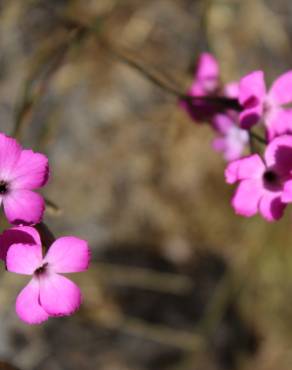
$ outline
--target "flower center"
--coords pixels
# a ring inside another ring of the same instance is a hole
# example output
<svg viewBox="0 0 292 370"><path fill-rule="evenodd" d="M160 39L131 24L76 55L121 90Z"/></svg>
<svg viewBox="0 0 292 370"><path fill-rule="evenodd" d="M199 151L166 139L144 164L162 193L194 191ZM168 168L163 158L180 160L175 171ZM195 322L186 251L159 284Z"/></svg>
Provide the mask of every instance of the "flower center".
<svg viewBox="0 0 292 370"><path fill-rule="evenodd" d="M0 195L5 195L8 191L8 185L6 181L1 180L0 183Z"/></svg>
<svg viewBox="0 0 292 370"><path fill-rule="evenodd" d="M43 265L37 268L34 272L34 274L38 276L42 274L46 271L48 264L49 263L44 263Z"/></svg>
<svg viewBox="0 0 292 370"><path fill-rule="evenodd" d="M267 170L264 174L264 180L269 183L275 183L277 181L278 177L276 173L271 170Z"/></svg>
<svg viewBox="0 0 292 370"><path fill-rule="evenodd" d="M270 103L267 101L265 101L263 105L263 111L264 115L266 115L270 112L271 108L272 108Z"/></svg>
<svg viewBox="0 0 292 370"><path fill-rule="evenodd" d="M264 186L269 190L274 191L278 191L281 187L281 179L279 175L274 171L270 169L269 169L265 171L263 175Z"/></svg>

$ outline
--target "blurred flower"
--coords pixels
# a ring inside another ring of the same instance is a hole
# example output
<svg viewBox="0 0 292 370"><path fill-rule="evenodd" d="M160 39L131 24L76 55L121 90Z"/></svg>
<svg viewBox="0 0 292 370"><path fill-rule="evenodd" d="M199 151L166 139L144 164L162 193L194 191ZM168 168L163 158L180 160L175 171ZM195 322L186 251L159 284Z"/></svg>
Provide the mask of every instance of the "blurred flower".
<svg viewBox="0 0 292 370"><path fill-rule="evenodd" d="M189 91L190 95L196 96L197 95L203 95L214 94L219 87L219 66L218 62L214 56L209 53L204 53L200 54L198 61L197 68L194 76L194 80Z"/></svg>
<svg viewBox="0 0 292 370"><path fill-rule="evenodd" d="M248 141L248 133L238 127L238 120L239 114L235 111L227 108L223 114L222 109L222 105L214 100L201 99L199 100L181 101L180 104L189 114L194 121L209 121L212 125L218 135L214 140L212 145L215 150L223 153L224 159L228 161L240 158ZM239 91L239 87L237 82L231 82L222 87L220 83L219 70L219 66L215 57L208 53L202 53L199 58L193 82L186 95L197 97L225 97L237 100Z"/></svg>
<svg viewBox="0 0 292 370"><path fill-rule="evenodd" d="M219 66L217 61L214 56L208 53L202 53L199 57L192 85L191 86L187 93L187 95L194 97L209 96L216 96L218 92L220 86L219 73ZM180 106L187 111L193 120L198 121L204 121L210 119L214 114L218 112L218 104L203 99L199 100L188 101L184 100L180 101Z"/></svg>
<svg viewBox="0 0 292 370"><path fill-rule="evenodd" d="M5 135L0 132L0 203L3 204L5 214L10 223L17 224L33 224L41 221L45 206L42 196L32 191L45 185L48 179L49 171L48 160L46 156L42 154L33 152L32 150L23 150L19 143L14 139Z"/></svg>
<svg viewBox="0 0 292 370"><path fill-rule="evenodd" d="M278 219L282 216L286 203L292 202L292 136L288 135L283 135L274 139L266 148L263 159L257 154L252 155L232 162L227 166L225 173L227 183L240 182L232 200L232 205L236 213L248 217L252 216L259 212L267 221L273 221Z"/></svg>
<svg viewBox="0 0 292 370"><path fill-rule="evenodd" d="M223 156L226 161L230 161L238 159L241 157L249 141L249 136L247 130L239 128L239 113L233 110L227 110L223 113L219 113L215 114L212 120L212 126L217 133L217 137L213 140L212 145L213 149L219 152L223 152ZM239 88L239 84L236 82L230 82L224 86L223 92L226 97L234 98L238 98Z"/></svg>
<svg viewBox="0 0 292 370"><path fill-rule="evenodd" d="M242 128L248 129L263 119L267 130L267 136L268 140L272 140L275 136L290 132L292 131L292 109L288 109L284 107L285 104L292 103L292 71L286 72L276 79L267 93L264 78L264 73L261 71L255 71L242 78L240 82L239 91L239 99L240 103L243 107L243 110L240 114L240 123Z"/></svg>
<svg viewBox="0 0 292 370"><path fill-rule="evenodd" d="M42 256L42 245L40 237L37 231L32 227L17 227L6 231L2 236L3 239L7 238L6 249L7 250L6 263L7 270L18 274L31 275L33 276L29 283L19 294L16 301L16 311L19 317L24 321L31 324L37 324L46 320L51 316L64 316L69 315L76 311L79 307L81 302L81 295L79 287L70 280L59 274L85 271L88 267L90 256L90 252L86 241L70 236L59 238L52 244L44 258ZM20 233L27 234L21 243L19 240ZM15 237L15 242L13 242L13 234Z"/></svg>
<svg viewBox="0 0 292 370"><path fill-rule="evenodd" d="M249 141L249 136L247 131L239 128L237 122L238 114L234 112L233 116L231 112L228 114L218 114L214 117L213 122L213 127L218 133L212 144L213 149L219 152L223 152L223 156L226 161L232 161L240 158L242 155Z"/></svg>

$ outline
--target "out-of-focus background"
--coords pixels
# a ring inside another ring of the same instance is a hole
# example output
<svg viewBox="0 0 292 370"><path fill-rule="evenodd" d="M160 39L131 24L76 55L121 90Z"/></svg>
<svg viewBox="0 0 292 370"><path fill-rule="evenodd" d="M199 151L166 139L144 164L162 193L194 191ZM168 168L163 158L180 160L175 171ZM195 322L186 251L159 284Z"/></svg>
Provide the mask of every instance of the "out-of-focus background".
<svg viewBox="0 0 292 370"><path fill-rule="evenodd" d="M45 221L56 235L75 235L89 240L94 259L88 272L71 277L81 285L84 298L83 306L73 317L53 319L40 326L27 326L15 316L14 303L17 293L26 282L25 278L1 271L0 298L0 358L22 370L175 370L257 370L292 369L292 219L290 209L279 223L269 224L258 217L244 219L235 215L229 204L232 190L223 180L224 161L210 147L212 133L206 125L195 125L179 107L175 97L155 85L132 66L129 60L156 74L168 83L183 91L191 81L196 58L203 51L212 51L220 61L223 81L233 80L252 70L264 69L269 83L277 75L291 68L292 54L292 2L288 0L70 0L1 0L0 6L0 130L17 136L24 145L46 153L51 162L51 180L43 193L61 209L48 209Z"/></svg>

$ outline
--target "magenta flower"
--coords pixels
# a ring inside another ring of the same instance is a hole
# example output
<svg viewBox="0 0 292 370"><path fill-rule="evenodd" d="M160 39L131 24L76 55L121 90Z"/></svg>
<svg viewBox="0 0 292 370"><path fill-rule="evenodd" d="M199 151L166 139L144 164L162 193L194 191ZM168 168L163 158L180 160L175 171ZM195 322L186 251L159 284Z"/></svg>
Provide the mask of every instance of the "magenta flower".
<svg viewBox="0 0 292 370"><path fill-rule="evenodd" d="M218 62L214 56L209 53L204 52L200 55L198 60L197 67L195 73L193 82L189 90L189 94L193 96L214 94L218 90L220 81L219 78L219 66Z"/></svg>
<svg viewBox="0 0 292 370"><path fill-rule="evenodd" d="M23 150L16 140L1 133L0 134L0 203L3 204L4 212L10 223L17 224L32 224L37 223L41 220L45 206L42 196L32 191L45 185L48 179L49 170L47 157L42 154L34 152L30 150Z"/></svg>
<svg viewBox="0 0 292 370"><path fill-rule="evenodd" d="M213 128L217 131L217 135L212 144L213 149L219 152L222 152L224 159L229 162L240 158L245 150L249 140L248 132L245 130L239 128L237 122L236 123L238 114L235 112L231 112L228 114L218 114L214 116L213 123Z"/></svg>
<svg viewBox="0 0 292 370"><path fill-rule="evenodd" d="M196 97L197 96L216 96L220 87L219 72L219 66L217 61L214 56L208 53L202 53L199 57L192 85L191 86L187 93L190 96ZM214 103L202 100L195 101L189 102L184 100L180 102L180 106L187 111L193 120L198 121L202 121L210 119L218 110L218 105L214 104Z"/></svg>
<svg viewBox="0 0 292 370"><path fill-rule="evenodd" d="M180 106L187 111L192 119L197 122L206 121L213 121L215 114L229 114L228 112L222 113L222 104L216 98L224 98L237 99L239 88L237 82L232 82L222 86L220 82L219 65L215 57L208 53L202 53L199 58L192 85L186 94L191 97L203 98L204 99L184 100L180 100ZM207 99L208 98L214 98L213 100Z"/></svg>
<svg viewBox="0 0 292 370"><path fill-rule="evenodd" d="M267 137L269 141L276 136L292 131L292 110L284 107L287 104L292 103L292 71L289 71L283 74L275 80L268 92L266 91L266 87L264 79L264 73L261 71L255 71L242 78L240 82L239 93L239 101L243 108L243 110L240 115L240 123L242 128L248 129L263 119L267 130Z"/></svg>
<svg viewBox="0 0 292 370"><path fill-rule="evenodd" d="M64 316L69 315L76 311L79 307L81 302L81 295L80 290L77 285L67 278L59 274L85 271L88 267L90 256L90 252L87 243L83 240L71 236L59 238L52 244L44 258L42 256L42 246L39 234L34 227L19 227L8 230L3 235L3 239L8 238L7 244L12 243L8 249L6 259L6 266L8 271L19 274L32 275L32 278L26 287L19 294L16 301L16 311L20 319L30 324L37 324L42 322L53 316ZM27 234L23 242L19 242L20 233ZM13 243L13 235L16 236L16 244ZM18 235L14 234L18 231Z"/></svg>
<svg viewBox="0 0 292 370"><path fill-rule="evenodd" d="M224 113L219 113L215 114L212 120L212 126L217 133L216 138L213 140L212 145L213 149L219 152L222 152L224 159L229 162L240 158L243 154L245 150L249 140L249 136L247 130L241 129L239 126L239 116L238 112L232 110L228 110ZM238 98L239 88L239 84L236 82L230 82L224 86L223 92L226 97L234 98Z"/></svg>
<svg viewBox="0 0 292 370"><path fill-rule="evenodd" d="M226 181L231 184L239 181L239 184L232 200L232 205L236 213L248 217L252 216L259 212L267 221L273 221L279 219L282 215L286 204L292 202L292 136L288 135L284 135L273 139L266 148L263 159L257 154L252 155L232 162L227 166L225 173Z"/></svg>

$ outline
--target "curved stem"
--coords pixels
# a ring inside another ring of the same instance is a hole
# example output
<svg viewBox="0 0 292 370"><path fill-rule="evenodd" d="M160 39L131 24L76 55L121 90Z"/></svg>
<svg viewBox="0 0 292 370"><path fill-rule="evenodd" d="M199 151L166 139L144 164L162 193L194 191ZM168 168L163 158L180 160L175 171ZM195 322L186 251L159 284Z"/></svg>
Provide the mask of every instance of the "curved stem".
<svg viewBox="0 0 292 370"><path fill-rule="evenodd" d="M84 32L98 35L98 43L113 56L122 62L128 65L137 71L146 78L160 88L180 99L190 103L198 101L204 101L211 102L218 105L223 110L228 109L232 109L240 112L242 108L237 99L222 96L191 96L186 94L176 87L165 81L161 77L161 73L152 69L152 71L144 67L141 63L136 61L126 50L118 50L117 46L113 47L100 33L100 31L89 25L83 24L75 20L69 20L63 17L61 17L64 23L71 27L75 27Z"/></svg>

